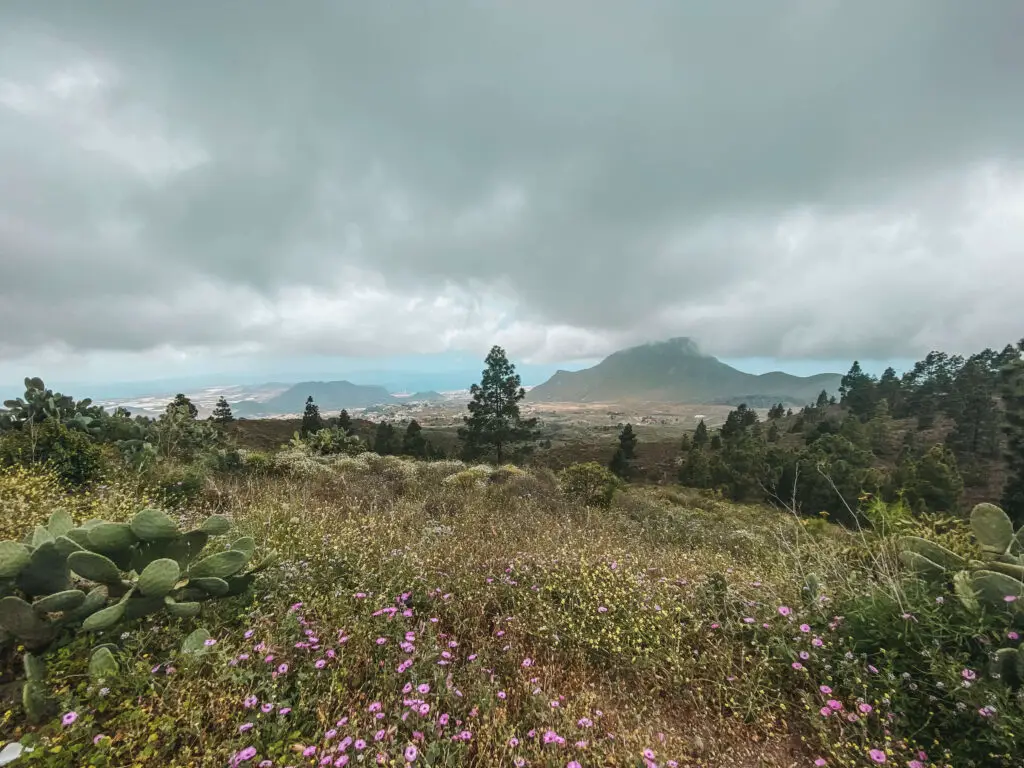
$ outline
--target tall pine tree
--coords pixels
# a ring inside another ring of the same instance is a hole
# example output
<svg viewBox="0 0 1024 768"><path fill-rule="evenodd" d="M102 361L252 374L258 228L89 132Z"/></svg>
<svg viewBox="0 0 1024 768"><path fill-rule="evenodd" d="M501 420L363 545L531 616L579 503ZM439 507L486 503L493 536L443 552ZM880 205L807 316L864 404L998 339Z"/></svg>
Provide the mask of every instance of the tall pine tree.
<svg viewBox="0 0 1024 768"><path fill-rule="evenodd" d="M338 419L338 426L346 435L351 436L353 429L352 419L346 409L341 409Z"/></svg>
<svg viewBox="0 0 1024 768"><path fill-rule="evenodd" d="M213 410L212 419L215 423L222 424L226 424L234 421L234 419L231 408L225 397L221 396Z"/></svg>
<svg viewBox="0 0 1024 768"><path fill-rule="evenodd" d="M840 390L840 403L848 407L852 413L863 420L867 420L872 415L877 398L876 383L874 377L864 373L858 361L854 361L850 371L841 379Z"/></svg>
<svg viewBox="0 0 1024 768"><path fill-rule="evenodd" d="M173 401L166 407L166 411L169 415L172 410L180 410L183 412L187 411L189 418L196 419L198 415L198 409L186 395L180 393L175 396Z"/></svg>
<svg viewBox="0 0 1024 768"><path fill-rule="evenodd" d="M396 438L394 426L390 422L382 421L377 424L373 445L373 451L381 456L394 454L396 451Z"/></svg>
<svg viewBox="0 0 1024 768"><path fill-rule="evenodd" d="M320 431L324 428L324 423L318 407L314 402L313 398L310 394L307 398L300 431L301 437L306 437Z"/></svg>
<svg viewBox="0 0 1024 768"><path fill-rule="evenodd" d="M693 444L695 447L702 448L708 444L710 438L709 437L708 429L704 420L700 419L693 436Z"/></svg>
<svg viewBox="0 0 1024 768"><path fill-rule="evenodd" d="M402 454L418 458L426 458L428 454L429 445L422 433L422 428L414 418L409 423L402 439Z"/></svg>
<svg viewBox="0 0 1024 768"><path fill-rule="evenodd" d="M1005 365L1001 371L1001 389L1005 418L1007 480L1003 490L1002 507L1018 526L1024 524L1024 359L1020 358L1024 350L1024 338L1018 345L1017 358Z"/></svg>
<svg viewBox="0 0 1024 768"><path fill-rule="evenodd" d="M459 430L463 459L474 460L493 456L498 464L514 455L528 451L530 443L537 439L536 418L525 419L521 417L519 403L525 396L520 377L500 346L493 346L486 358L481 383L472 385L470 392L473 400L468 404L469 415L464 417L464 427Z"/></svg>
<svg viewBox="0 0 1024 768"><path fill-rule="evenodd" d="M632 462L635 456L635 449L637 438L631 425L627 423L619 435L619 444L609 464L609 469L617 476L623 479L628 479L632 473Z"/></svg>

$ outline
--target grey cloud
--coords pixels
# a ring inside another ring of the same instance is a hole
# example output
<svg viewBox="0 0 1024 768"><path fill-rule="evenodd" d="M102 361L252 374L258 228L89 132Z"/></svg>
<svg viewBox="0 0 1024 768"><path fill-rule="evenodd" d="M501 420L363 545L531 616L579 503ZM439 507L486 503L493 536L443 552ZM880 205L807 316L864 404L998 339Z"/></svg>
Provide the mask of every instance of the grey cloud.
<svg viewBox="0 0 1024 768"><path fill-rule="evenodd" d="M959 193L973 163L993 162L1018 175L1024 154L1024 9L1017 0L866 2L717 3L701 8L666 0L641 4L536 1L496 6L458 1L399 7L383 3L119 2L52 0L44 4L9 2L0 11L0 41L23 41L0 59L0 81L31 82L86 55L118 71L117 83L87 106L96 120L129 135L141 125L199 156L179 170L145 174L138 158L173 153L157 141L144 144L127 160L84 150L51 119L0 109L0 260L25 276L17 288L0 287L0 319L16 338L61 341L76 347L143 349L148 344L211 345L273 337L272 328L244 325L231 301L188 310L179 294L198 286L240 286L273 304L301 284L343 290L347 268L378 270L397 295L430 295L450 283L492 285L521 302L516 316L538 325L576 327L611 340L691 333L719 354L866 356L916 354L929 344L996 344L1013 337L1006 281L993 286L982 318L964 281L932 281L920 291L916 251L970 274L983 258L1019 276L1020 241L1000 232L959 237L957 217L978 217ZM779 222L806 207L816 220L809 246L789 249L776 238ZM857 216L865 227L907 216L918 222L906 239L884 243L858 236ZM31 306L53 306L53 319L19 320ZM57 276L31 273L40 256L61 268ZM502 209L502 190L517 190L518 203ZM105 297L101 311L81 295L98 291ZM134 322L141 302L151 319ZM35 54L39 39L58 41ZM852 241L861 252L839 257ZM353 335L366 350L366 328ZM1021 190L1011 174L1007 194Z"/></svg>

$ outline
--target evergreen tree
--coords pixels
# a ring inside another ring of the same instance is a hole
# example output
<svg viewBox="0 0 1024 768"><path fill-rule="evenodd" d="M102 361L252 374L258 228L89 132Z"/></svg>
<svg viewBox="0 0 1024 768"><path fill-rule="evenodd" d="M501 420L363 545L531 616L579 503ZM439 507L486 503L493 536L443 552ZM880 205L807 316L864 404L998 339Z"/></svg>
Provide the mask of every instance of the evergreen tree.
<svg viewBox="0 0 1024 768"><path fill-rule="evenodd" d="M175 396L173 401L167 406L166 410L167 414L171 413L172 409L176 411L182 409L188 413L189 418L195 419L198 415L198 409L186 395L180 393Z"/></svg>
<svg viewBox="0 0 1024 768"><path fill-rule="evenodd" d="M778 403L770 408L768 412L768 418L771 420L775 420L781 418L785 415L785 407L782 403Z"/></svg>
<svg viewBox="0 0 1024 768"><path fill-rule="evenodd" d="M943 446L935 445L916 463L913 479L907 489L908 501L916 508L936 512L953 512L957 511L964 484L958 469L956 460L953 454Z"/></svg>
<svg viewBox="0 0 1024 768"><path fill-rule="evenodd" d="M829 396L826 390L823 389L819 394L815 403L815 407L819 409L823 409L828 406L829 402Z"/></svg>
<svg viewBox="0 0 1024 768"><path fill-rule="evenodd" d="M952 386L947 411L954 420L954 428L947 436L947 446L954 451L958 458L968 463L976 463L979 458L989 458L998 454L1000 420L996 400L998 384L997 376L985 358L979 355L969 359L959 371Z"/></svg>
<svg viewBox="0 0 1024 768"><path fill-rule="evenodd" d="M902 398L901 381L892 367L887 367L879 379L876 388L877 396L880 400L883 399L888 403L890 413L895 413L900 411Z"/></svg>
<svg viewBox="0 0 1024 768"><path fill-rule="evenodd" d="M767 441L770 443L777 443L779 439L780 435L780 431L776 423L772 423L768 431L767 436Z"/></svg>
<svg viewBox="0 0 1024 768"><path fill-rule="evenodd" d="M1024 338L1018 346L1017 357L1005 365L1001 371L1000 382L1005 419L1007 480L1003 490L1002 507L1018 526L1024 524L1024 361L1019 354L1024 351Z"/></svg>
<svg viewBox="0 0 1024 768"><path fill-rule="evenodd" d="M631 425L627 423L619 436L619 444L609 464L609 469L617 476L626 480L632 473L632 460L634 459L637 440L636 436Z"/></svg>
<svg viewBox="0 0 1024 768"><path fill-rule="evenodd" d="M231 408L226 399L222 396L218 401L212 415L212 419L215 423L226 424L234 421L234 419Z"/></svg>
<svg viewBox="0 0 1024 768"><path fill-rule="evenodd" d="M414 418L409 423L402 439L402 454L419 458L427 458L430 450L430 446L422 433L422 428Z"/></svg>
<svg viewBox="0 0 1024 768"><path fill-rule="evenodd" d="M678 475L678 481L684 486L696 488L710 488L712 483L711 464L708 452L695 445L683 456Z"/></svg>
<svg viewBox="0 0 1024 768"><path fill-rule="evenodd" d="M338 419L338 427L343 430L346 435L351 435L353 430L353 426L351 418L346 409L341 409Z"/></svg>
<svg viewBox="0 0 1024 768"><path fill-rule="evenodd" d="M396 438L394 426L390 422L382 421L377 424L372 450L379 455L393 455L396 451Z"/></svg>
<svg viewBox="0 0 1024 768"><path fill-rule="evenodd" d="M694 444L692 439L689 433L684 433L681 439L681 445L680 447L683 454L687 453L692 448Z"/></svg>
<svg viewBox="0 0 1024 768"><path fill-rule="evenodd" d="M840 392L840 403L848 407L852 413L863 420L871 416L877 398L875 378L863 372L858 361L854 361L850 371L841 379Z"/></svg>
<svg viewBox="0 0 1024 768"><path fill-rule="evenodd" d="M709 441L709 436L708 429L703 419L701 419L696 428L693 437L693 443L695 447L701 448L707 445Z"/></svg>
<svg viewBox="0 0 1024 768"><path fill-rule="evenodd" d="M307 398L301 424L300 433L302 437L307 437L323 429L324 423L318 407L314 402L313 398L310 394Z"/></svg>
<svg viewBox="0 0 1024 768"><path fill-rule="evenodd" d="M519 403L526 395L519 378L501 346L493 346L485 361L487 368L483 371L481 383L472 385L470 392L472 399L468 406L469 416L464 417L464 427L459 430L463 457L467 460L473 460L493 454L499 464L508 458L509 454L525 453L531 448L530 444L537 439L536 418L525 419L521 417Z"/></svg>

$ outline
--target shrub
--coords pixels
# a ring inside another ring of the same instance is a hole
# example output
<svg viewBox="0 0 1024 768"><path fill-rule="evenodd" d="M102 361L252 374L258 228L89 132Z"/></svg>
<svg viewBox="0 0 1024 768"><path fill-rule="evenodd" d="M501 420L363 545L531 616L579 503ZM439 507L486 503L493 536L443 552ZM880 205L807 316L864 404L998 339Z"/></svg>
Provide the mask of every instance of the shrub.
<svg viewBox="0 0 1024 768"><path fill-rule="evenodd" d="M621 485L620 480L611 472L596 462L573 464L560 473L560 489L565 496L574 502L588 506L609 507L616 491Z"/></svg>
<svg viewBox="0 0 1024 768"><path fill-rule="evenodd" d="M184 508L195 504L201 497L207 485L208 478L206 469L200 465L181 466L171 465L160 465L155 472L156 476L153 482L156 496L163 504L175 508Z"/></svg>
<svg viewBox="0 0 1024 768"><path fill-rule="evenodd" d="M6 433L0 439L0 464L9 466L13 465L48 464L62 481L69 486L80 486L99 480L105 474L106 462L102 450L83 432L72 430L55 420L44 422L31 430L24 428Z"/></svg>

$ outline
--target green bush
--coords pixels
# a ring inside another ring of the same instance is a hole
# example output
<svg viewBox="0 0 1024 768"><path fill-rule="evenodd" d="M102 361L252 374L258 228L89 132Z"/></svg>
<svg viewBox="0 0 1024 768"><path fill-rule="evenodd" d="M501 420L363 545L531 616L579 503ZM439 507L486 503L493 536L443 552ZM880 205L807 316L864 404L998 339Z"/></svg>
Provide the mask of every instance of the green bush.
<svg viewBox="0 0 1024 768"><path fill-rule="evenodd" d="M12 466L17 465L48 464L65 485L73 486L85 485L103 478L107 464L102 449L83 432L72 430L57 421L47 421L40 424L27 425L18 430L8 432L0 436L0 465Z"/></svg>
<svg viewBox="0 0 1024 768"><path fill-rule="evenodd" d="M157 496L163 504L175 508L183 508L195 504L201 497L206 487L208 477L206 469L199 465L183 466L162 464L154 472L153 486Z"/></svg>
<svg viewBox="0 0 1024 768"><path fill-rule="evenodd" d="M609 507L616 491L621 485L621 481L611 472L596 462L572 464L561 472L559 479L560 491L569 499L580 504L605 508Z"/></svg>

